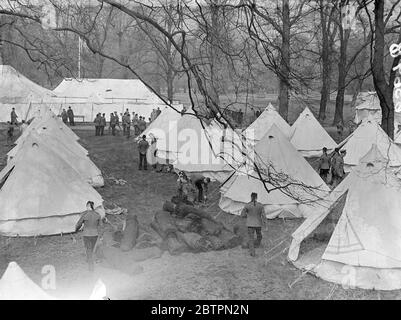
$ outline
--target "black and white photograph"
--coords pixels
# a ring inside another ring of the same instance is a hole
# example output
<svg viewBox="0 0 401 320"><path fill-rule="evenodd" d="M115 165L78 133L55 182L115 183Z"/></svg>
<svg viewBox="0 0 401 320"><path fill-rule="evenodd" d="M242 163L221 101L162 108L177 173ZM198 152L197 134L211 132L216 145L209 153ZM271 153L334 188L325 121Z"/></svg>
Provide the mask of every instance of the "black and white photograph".
<svg viewBox="0 0 401 320"><path fill-rule="evenodd" d="M0 300L81 300L132 300L138 319L154 319L231 316L238 319L255 318L258 303L269 309L269 300L401 300L401 0L0 0Z"/></svg>

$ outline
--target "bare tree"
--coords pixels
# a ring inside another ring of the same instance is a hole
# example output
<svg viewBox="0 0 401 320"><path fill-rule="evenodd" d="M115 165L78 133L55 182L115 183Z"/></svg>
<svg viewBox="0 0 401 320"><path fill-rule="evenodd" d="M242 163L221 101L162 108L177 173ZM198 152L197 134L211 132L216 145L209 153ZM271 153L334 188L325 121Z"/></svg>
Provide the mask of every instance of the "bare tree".
<svg viewBox="0 0 401 320"><path fill-rule="evenodd" d="M318 0L318 9L320 17L321 32L322 36L321 52L322 74L322 79L321 96L319 112L319 120L324 121L326 117L327 104L330 98L330 92L332 71L332 67L334 51L334 43L338 30L338 25L335 21L338 12L335 8L335 1L329 4L326 0Z"/></svg>
<svg viewBox="0 0 401 320"><path fill-rule="evenodd" d="M393 99L394 83L396 72L393 68L399 64L401 56L399 56L393 59L388 77L385 77L387 73L384 66L386 53L385 55L386 40L385 42L386 27L395 11L400 5L401 1L395 1L392 6L386 18L385 17L385 5L383 0L374 0L374 24L372 24L374 41L372 63L371 65L374 85L379 98L382 111L382 126L386 133L392 138L394 137L394 104ZM397 24L394 27L399 33L397 41L401 43L401 36L400 21L401 11L399 10L395 20ZM367 14L369 14L367 6L365 6Z"/></svg>

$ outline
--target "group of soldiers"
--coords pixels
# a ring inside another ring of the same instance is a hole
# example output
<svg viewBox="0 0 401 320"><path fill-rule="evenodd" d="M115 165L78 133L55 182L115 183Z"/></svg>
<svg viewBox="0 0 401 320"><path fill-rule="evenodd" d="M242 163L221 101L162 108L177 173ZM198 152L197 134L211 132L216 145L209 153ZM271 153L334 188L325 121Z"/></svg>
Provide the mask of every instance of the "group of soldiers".
<svg viewBox="0 0 401 320"><path fill-rule="evenodd" d="M344 158L346 154L346 150L340 150L340 148L335 148L333 154L329 155L325 146L323 149L323 153L319 160L319 164L318 169L320 175L325 182L332 185L333 189L337 186L345 176L344 165ZM331 181L329 181L329 176L331 172Z"/></svg>
<svg viewBox="0 0 401 320"><path fill-rule="evenodd" d="M131 131L131 126L134 126L135 136L136 136L142 133L146 129L147 125L145 117L141 116L134 112L132 112L132 116L127 108L123 115L121 112L119 117L118 113L115 110L114 113L110 113L109 124L109 131L114 137L118 132L122 131L124 136L130 139ZM105 112L104 114L98 113L94 119L95 127L95 136L104 136L104 129L107 123Z"/></svg>
<svg viewBox="0 0 401 320"><path fill-rule="evenodd" d="M190 204L197 203L203 203L207 201L208 187L211 181L210 178L204 176L199 174L192 174L191 176L187 176L184 171L179 172L177 182L178 200L182 202Z"/></svg>
<svg viewBox="0 0 401 320"><path fill-rule="evenodd" d="M75 126L74 115L74 113L70 105L68 109L68 110L63 109L61 115L62 121L66 124L68 124L72 126Z"/></svg>

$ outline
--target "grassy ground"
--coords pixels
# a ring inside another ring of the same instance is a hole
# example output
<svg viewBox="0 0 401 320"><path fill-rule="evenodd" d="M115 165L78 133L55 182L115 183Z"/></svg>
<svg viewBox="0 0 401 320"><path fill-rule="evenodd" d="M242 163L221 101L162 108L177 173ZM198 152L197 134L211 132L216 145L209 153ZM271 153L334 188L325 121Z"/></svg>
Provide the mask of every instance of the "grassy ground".
<svg viewBox="0 0 401 320"><path fill-rule="evenodd" d="M239 248L224 251L174 256L165 253L159 258L131 265L133 271L123 272L108 268L104 264L97 265L94 275L87 272L82 241L79 235L70 235L35 238L12 238L0 237L0 275L10 261L16 261L33 280L40 284L43 276L41 272L44 265L54 265L56 270L57 288L48 292L59 298L88 298L96 280L100 278L105 282L111 299L379 299L401 299L400 292L383 292L356 290L345 290L340 287L308 275L299 279L301 272L289 263L286 258L292 232L299 226L302 220L275 220L269 222L269 229L263 236L262 248L257 249L257 257L251 258L246 250ZM155 211L161 208L163 202L175 193L175 175L149 171L137 171L137 155L132 140L111 136L95 137L92 131L84 130L75 130L82 139L82 143L89 151L92 159L105 174L106 186L98 190L108 205L112 203L128 209L131 214L136 214L141 225L148 226ZM219 195L216 191L210 202L210 210L231 229L237 218L221 212L217 205ZM3 166L5 162L5 155L9 148L4 146L4 140L1 140L0 148ZM123 186L114 184L113 178L126 180L127 184ZM296 279L300 280L291 286ZM217 191L218 185L214 185Z"/></svg>

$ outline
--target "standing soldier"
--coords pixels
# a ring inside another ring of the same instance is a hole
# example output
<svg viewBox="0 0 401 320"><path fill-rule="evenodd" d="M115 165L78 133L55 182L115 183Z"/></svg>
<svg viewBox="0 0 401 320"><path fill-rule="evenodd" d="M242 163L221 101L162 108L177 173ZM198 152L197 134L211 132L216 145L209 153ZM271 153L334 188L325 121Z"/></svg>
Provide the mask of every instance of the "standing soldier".
<svg viewBox="0 0 401 320"><path fill-rule="evenodd" d="M144 132L146 129L146 122L144 117L140 117L139 123L138 124L140 133Z"/></svg>
<svg viewBox="0 0 401 320"><path fill-rule="evenodd" d="M147 170L147 152L149 148L149 144L146 140L146 135L143 135L141 140L138 142L139 160L139 170L142 170L142 167L144 167L144 170Z"/></svg>
<svg viewBox="0 0 401 320"><path fill-rule="evenodd" d="M124 137L126 134L126 126L127 128L126 121L126 112L122 117L122 121L123 133Z"/></svg>
<svg viewBox="0 0 401 320"><path fill-rule="evenodd" d="M115 116L112 112L110 115L110 124L109 129L111 129L111 132L113 136L115 136L115 132L116 122Z"/></svg>
<svg viewBox="0 0 401 320"><path fill-rule="evenodd" d="M336 148L331 160L332 181L332 185L334 189L341 181L345 174L344 169L344 162L345 150L342 150L340 155L339 148Z"/></svg>
<svg viewBox="0 0 401 320"><path fill-rule="evenodd" d="M102 219L99 213L94 210L94 203L91 201L87 201L87 209L82 215L76 225L75 229L76 233L83 225L83 240L86 251L88 265L90 271L94 271L94 260L93 256L95 252L95 247L98 240L99 236L101 236L101 229L103 224Z"/></svg>
<svg viewBox="0 0 401 320"><path fill-rule="evenodd" d="M12 108L11 115L11 123L12 125L17 124L17 119L18 117L15 111L15 108Z"/></svg>
<svg viewBox="0 0 401 320"><path fill-rule="evenodd" d="M115 128L116 127L120 128L119 129L119 131L121 131L120 122L119 116L118 115L116 110L114 113Z"/></svg>
<svg viewBox="0 0 401 320"><path fill-rule="evenodd" d="M318 169L319 174L326 184L327 184L327 180L330 169L330 158L328 154L327 153L327 149L325 146L323 149L323 153L319 160L319 164Z"/></svg>
<svg viewBox="0 0 401 320"><path fill-rule="evenodd" d="M101 117L100 126L100 135L102 136L104 135L104 131L106 124L106 120L105 113L103 113Z"/></svg>
<svg viewBox="0 0 401 320"><path fill-rule="evenodd" d="M133 120L133 124L135 132L135 136L138 136L139 134L139 123L138 114L135 114Z"/></svg>
<svg viewBox="0 0 401 320"><path fill-rule="evenodd" d="M95 125L95 136L100 136L100 132L101 120L101 116L99 112L96 116L96 117L94 121Z"/></svg>
<svg viewBox="0 0 401 320"><path fill-rule="evenodd" d="M126 125L127 139L131 138L130 137L130 133L131 119L129 112L127 112L126 115Z"/></svg>
<svg viewBox="0 0 401 320"><path fill-rule="evenodd" d="M67 112L64 108L61 114L61 116L63 123L67 124L68 120L68 117Z"/></svg>
<svg viewBox="0 0 401 320"><path fill-rule="evenodd" d="M71 106L69 106L67 113L69 121L69 123L71 126L75 126L74 118L74 114L72 108L71 110Z"/></svg>
<svg viewBox="0 0 401 320"><path fill-rule="evenodd" d="M246 217L246 224L248 229L249 241L249 250L251 256L255 256L255 248L259 247L261 243L262 237L261 229L263 224L266 226L266 223L264 213L264 209L263 205L257 202L257 193L252 192L251 195L251 202L245 205L245 206L241 212L241 217ZM254 239L254 235L255 231L257 236L256 240Z"/></svg>

